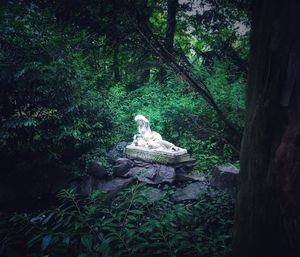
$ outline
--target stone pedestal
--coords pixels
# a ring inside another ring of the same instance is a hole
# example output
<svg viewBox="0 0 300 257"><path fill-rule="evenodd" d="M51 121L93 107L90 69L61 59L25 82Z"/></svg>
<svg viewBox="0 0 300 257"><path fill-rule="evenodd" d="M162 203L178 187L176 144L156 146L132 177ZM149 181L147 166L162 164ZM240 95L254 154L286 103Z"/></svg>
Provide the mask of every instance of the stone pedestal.
<svg viewBox="0 0 300 257"><path fill-rule="evenodd" d="M196 161L194 159L190 158L190 156L185 149L181 149L178 151L165 150L157 149L149 149L137 146L129 145L125 147L125 153L128 158L134 158L143 160L147 162L153 162L163 164L172 164L176 165L193 163Z"/></svg>

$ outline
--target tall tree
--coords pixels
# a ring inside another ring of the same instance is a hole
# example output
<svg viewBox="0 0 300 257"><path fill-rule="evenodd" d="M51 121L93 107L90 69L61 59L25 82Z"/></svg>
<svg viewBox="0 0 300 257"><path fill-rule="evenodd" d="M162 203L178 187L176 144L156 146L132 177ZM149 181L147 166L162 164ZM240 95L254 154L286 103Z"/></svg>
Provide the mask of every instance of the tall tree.
<svg viewBox="0 0 300 257"><path fill-rule="evenodd" d="M226 116L218 104L217 104L208 88L202 83L196 80L193 75L192 66L189 62L187 58L184 60L173 53L171 53L162 45L154 34L150 27L139 19L140 15L138 13L137 18L139 22L137 28L140 33L144 38L155 54L161 58L165 63L181 76L182 80L185 80L194 90L200 94L203 98L212 108L216 113L220 119L225 124L225 128L232 133L233 137L241 138L240 128L232 123Z"/></svg>
<svg viewBox="0 0 300 257"><path fill-rule="evenodd" d="M167 5L168 12L167 13L167 27L165 41L165 45L168 51L172 51L173 50L174 38L176 26L176 14L177 10L178 0L168 0Z"/></svg>
<svg viewBox="0 0 300 257"><path fill-rule="evenodd" d="M296 0L285 1L277 0L272 2L265 0L261 1L257 0L253 2L253 17L251 47L251 55L247 96L247 116L241 151L241 169L235 219L234 240L234 256L257 256L300 256L300 114L300 2Z"/></svg>

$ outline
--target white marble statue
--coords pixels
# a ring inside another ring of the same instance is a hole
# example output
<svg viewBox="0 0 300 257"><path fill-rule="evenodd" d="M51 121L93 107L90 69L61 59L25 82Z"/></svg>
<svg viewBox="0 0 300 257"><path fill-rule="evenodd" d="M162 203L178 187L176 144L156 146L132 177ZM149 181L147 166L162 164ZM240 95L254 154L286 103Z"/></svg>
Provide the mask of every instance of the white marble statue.
<svg viewBox="0 0 300 257"><path fill-rule="evenodd" d="M181 148L176 146L172 143L162 139L161 135L155 131L151 131L148 119L147 119L142 115L138 115L134 118L138 125L138 132L140 133L134 136L132 145L135 146L143 147L144 148L151 149L166 150L176 152L184 149Z"/></svg>

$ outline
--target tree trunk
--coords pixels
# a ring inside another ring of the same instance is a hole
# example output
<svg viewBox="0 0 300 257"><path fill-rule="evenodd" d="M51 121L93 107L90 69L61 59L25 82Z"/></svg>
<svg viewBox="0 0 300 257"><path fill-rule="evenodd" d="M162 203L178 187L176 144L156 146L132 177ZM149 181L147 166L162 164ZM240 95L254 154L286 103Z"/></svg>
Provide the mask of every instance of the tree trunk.
<svg viewBox="0 0 300 257"><path fill-rule="evenodd" d="M138 57L140 61L139 63L138 61L137 79L137 83L140 85L145 83L149 81L150 77L150 67L149 63L151 59L151 52L147 50L143 49L147 47L146 43L141 49L137 49ZM145 0L140 3L142 4L141 9L144 10L143 13L143 22L147 24L149 24L151 15L153 10L152 9L148 7L148 2L149 1Z"/></svg>
<svg viewBox="0 0 300 257"><path fill-rule="evenodd" d="M247 107L246 122L241 150L241 168L235 218L233 247L234 257L300 256L300 34L300 2L296 0L285 1L279 0L272 1L262 0L255 0L253 4L253 19L251 41L251 51L247 97Z"/></svg>
<svg viewBox="0 0 300 257"><path fill-rule="evenodd" d="M173 50L174 38L176 26L176 14L177 10L178 0L168 0L167 3L167 7L168 11L167 16L167 27L166 32L165 43L166 49L170 52L174 51Z"/></svg>
<svg viewBox="0 0 300 257"><path fill-rule="evenodd" d="M176 27L176 16L177 10L178 0L168 0L167 3L167 9L166 32L165 36L164 45L165 50L169 53L172 53L174 48L174 38ZM167 73L165 67L161 67L157 74L157 77L160 83L164 83L165 82Z"/></svg>

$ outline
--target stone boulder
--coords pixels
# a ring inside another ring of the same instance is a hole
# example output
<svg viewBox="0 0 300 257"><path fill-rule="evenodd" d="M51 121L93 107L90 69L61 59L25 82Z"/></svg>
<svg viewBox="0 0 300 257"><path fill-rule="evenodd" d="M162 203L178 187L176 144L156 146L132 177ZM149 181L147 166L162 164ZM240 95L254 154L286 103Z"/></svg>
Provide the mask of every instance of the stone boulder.
<svg viewBox="0 0 300 257"><path fill-rule="evenodd" d="M99 161L93 160L88 165L87 173L92 176L96 178L102 179L106 177L107 177L108 173L107 172Z"/></svg>
<svg viewBox="0 0 300 257"><path fill-rule="evenodd" d="M217 166L213 169L212 173L212 177L210 182L212 187L213 187L219 190L233 190L236 188L237 184L237 179L239 172L239 170L234 166L230 164L229 165Z"/></svg>
<svg viewBox="0 0 300 257"><path fill-rule="evenodd" d="M145 162L144 160L140 159L136 159L138 158L134 159L133 158L133 162L134 166L141 167L149 168L149 167L153 166L153 163L149 162Z"/></svg>
<svg viewBox="0 0 300 257"><path fill-rule="evenodd" d="M144 174L147 169L143 167L132 167L125 175L124 173L124 177L135 177L135 178L139 177L139 176Z"/></svg>
<svg viewBox="0 0 300 257"><path fill-rule="evenodd" d="M85 176L85 177L75 180L70 183L69 188L70 188L74 189L77 193L81 195L86 196L90 195L94 190L99 190L105 193L111 193L115 194L128 187L132 182L136 180L136 178L135 177L123 178L115 178L109 177L105 179L97 179L92 176Z"/></svg>
<svg viewBox="0 0 300 257"><path fill-rule="evenodd" d="M198 199L199 195L207 191L208 187L207 185L201 182L194 182L196 183L192 183L182 188L179 188L177 189L172 197L174 201L179 202L179 201L194 200Z"/></svg>
<svg viewBox="0 0 300 257"><path fill-rule="evenodd" d="M96 179L93 176L89 175L88 176L80 177L73 180L68 184L67 188L75 190L76 193L85 196L87 196L93 191L94 187L94 183Z"/></svg>
<svg viewBox="0 0 300 257"><path fill-rule="evenodd" d="M139 181L154 185L162 183L173 183L176 176L174 167L163 165L157 164L153 164L142 162L137 163L135 159L133 162L123 157L120 161L121 165L116 165L114 169L114 175L118 177L133 177L138 179Z"/></svg>
<svg viewBox="0 0 300 257"><path fill-rule="evenodd" d="M118 158L116 161L116 163L113 168L113 172L114 176L120 177L124 177L133 166L133 161L127 158Z"/></svg>
<svg viewBox="0 0 300 257"><path fill-rule="evenodd" d="M203 176L194 175L194 174L178 173L176 171L176 181L180 181L185 182L189 181L194 182L201 182L208 183L207 179L206 177L202 175Z"/></svg>
<svg viewBox="0 0 300 257"><path fill-rule="evenodd" d="M135 179L134 177L129 177L131 178L115 178L108 180L98 181L95 186L95 188L100 190L106 193L114 192L118 192L130 185Z"/></svg>
<svg viewBox="0 0 300 257"><path fill-rule="evenodd" d="M171 166L159 165L159 168L157 174L155 178L156 183L162 183L166 182L169 183L173 183L175 179L176 174L175 173L175 169L172 167Z"/></svg>
<svg viewBox="0 0 300 257"><path fill-rule="evenodd" d="M131 168L127 174L125 175L137 177L138 180L149 184L172 183L174 182L176 174L175 175L175 170L173 167L169 166L156 164L153 164L149 167L135 167Z"/></svg>
<svg viewBox="0 0 300 257"><path fill-rule="evenodd" d="M153 203L158 201L162 199L165 195L165 193L161 190L156 188L152 188L147 192L145 193L145 197L147 198L149 203Z"/></svg>
<svg viewBox="0 0 300 257"><path fill-rule="evenodd" d="M108 159L112 162L114 162L115 159L121 158L125 157L124 152L125 147L129 144L128 143L124 141L121 141L115 145L107 154Z"/></svg>
<svg viewBox="0 0 300 257"><path fill-rule="evenodd" d="M95 178L94 180L93 176L86 176L88 177L84 177L81 182L80 181L79 188L78 187L77 192L84 196L88 196L93 190Z"/></svg>

